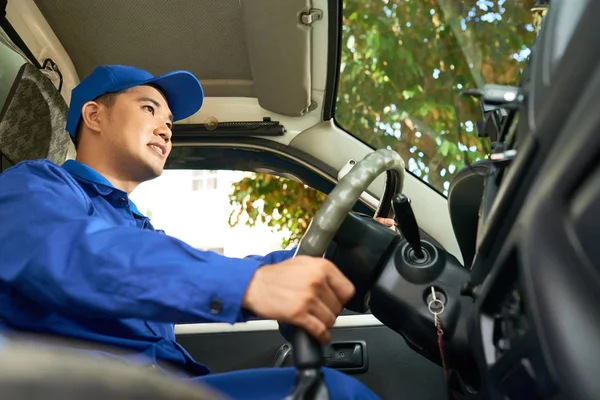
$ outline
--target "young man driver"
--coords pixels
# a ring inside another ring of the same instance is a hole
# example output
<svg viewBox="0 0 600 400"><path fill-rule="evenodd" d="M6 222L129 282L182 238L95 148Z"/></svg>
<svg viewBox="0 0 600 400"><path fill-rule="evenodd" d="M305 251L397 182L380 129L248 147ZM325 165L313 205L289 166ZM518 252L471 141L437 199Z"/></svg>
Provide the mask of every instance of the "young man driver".
<svg viewBox="0 0 600 400"><path fill-rule="evenodd" d="M174 324L197 322L241 322L252 314L302 327L325 343L330 339L329 329L354 292L353 286L329 260L304 256L293 258L293 251L278 251L261 258L236 259L194 249L181 241L155 230L148 220L127 197L139 184L160 176L171 149L172 123L196 113L203 103L203 90L197 79L188 72L178 71L156 77L133 66L99 66L73 90L66 128L77 145L77 158L59 166L46 160L36 160L20 163L0 175L0 305L0 316L5 328L53 334L107 344L126 350L120 359L137 360L141 354L160 370L162 365L176 365L193 377L234 398L283 398L292 388L295 372L292 368L266 369L210 375L206 367L198 363L175 341ZM368 399L377 397L358 381L336 371L324 368L324 376L333 398Z"/></svg>

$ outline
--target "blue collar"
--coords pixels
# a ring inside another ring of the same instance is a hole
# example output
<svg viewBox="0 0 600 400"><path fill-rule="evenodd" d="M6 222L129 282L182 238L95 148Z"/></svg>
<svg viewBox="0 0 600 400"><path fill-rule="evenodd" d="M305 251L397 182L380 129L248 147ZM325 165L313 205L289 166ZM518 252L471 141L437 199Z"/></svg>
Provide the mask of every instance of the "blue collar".
<svg viewBox="0 0 600 400"><path fill-rule="evenodd" d="M99 194L106 196L114 191L118 191L122 193L127 197L131 211L135 214L143 218L146 218L137 208L135 204L130 200L126 193L114 187L106 178L89 166L75 160L67 160L62 166L66 171L78 178L87 182L93 186Z"/></svg>

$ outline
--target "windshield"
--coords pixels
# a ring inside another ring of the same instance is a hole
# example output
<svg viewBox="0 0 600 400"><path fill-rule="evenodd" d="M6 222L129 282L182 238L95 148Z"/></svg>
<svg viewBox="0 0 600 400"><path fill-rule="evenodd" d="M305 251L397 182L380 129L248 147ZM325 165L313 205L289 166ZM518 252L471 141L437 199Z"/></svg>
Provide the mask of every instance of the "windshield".
<svg viewBox="0 0 600 400"><path fill-rule="evenodd" d="M462 90L482 87L485 82L517 86L535 36L531 9L536 1L474 0L345 0L343 12L342 51L335 119L340 126L375 149L390 148L396 151L403 157L409 171L446 195L452 177L466 165L465 158L471 163L487 156L489 143L477 136L474 122L461 113L462 133L459 135L454 103L457 96Z"/></svg>

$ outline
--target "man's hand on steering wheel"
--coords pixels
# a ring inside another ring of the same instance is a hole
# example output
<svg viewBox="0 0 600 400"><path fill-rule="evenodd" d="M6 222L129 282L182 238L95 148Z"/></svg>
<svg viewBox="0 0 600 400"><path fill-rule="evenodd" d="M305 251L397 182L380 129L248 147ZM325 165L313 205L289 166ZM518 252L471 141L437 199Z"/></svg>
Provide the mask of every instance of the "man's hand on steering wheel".
<svg viewBox="0 0 600 400"><path fill-rule="evenodd" d="M330 339L330 330L347 302L351 299L355 291L354 286L337 268L334 264L324 258L304 256L298 256L280 263L262 267L257 270L247 289L242 305L261 317L275 320L303 328L309 333L322 342L327 343ZM375 218L378 222L385 226L390 227L394 226L394 220L387 218Z"/></svg>
<svg viewBox="0 0 600 400"><path fill-rule="evenodd" d="M355 291L352 284L337 268L334 264L323 258L304 256L298 256L276 264L264 266L258 269L250 283L243 301L243 306L251 310L261 317L291 324L303 328L320 341L326 344L330 339L330 329L343 308L345 303L351 299Z"/></svg>

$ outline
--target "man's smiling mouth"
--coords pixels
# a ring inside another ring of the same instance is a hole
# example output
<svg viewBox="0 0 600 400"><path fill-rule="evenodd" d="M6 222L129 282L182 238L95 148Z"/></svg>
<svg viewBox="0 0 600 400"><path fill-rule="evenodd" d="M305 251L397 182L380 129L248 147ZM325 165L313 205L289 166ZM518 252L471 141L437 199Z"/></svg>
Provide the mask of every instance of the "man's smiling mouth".
<svg viewBox="0 0 600 400"><path fill-rule="evenodd" d="M148 146L158 153L161 157L164 157L166 154L166 148L162 146L155 144L149 144Z"/></svg>

